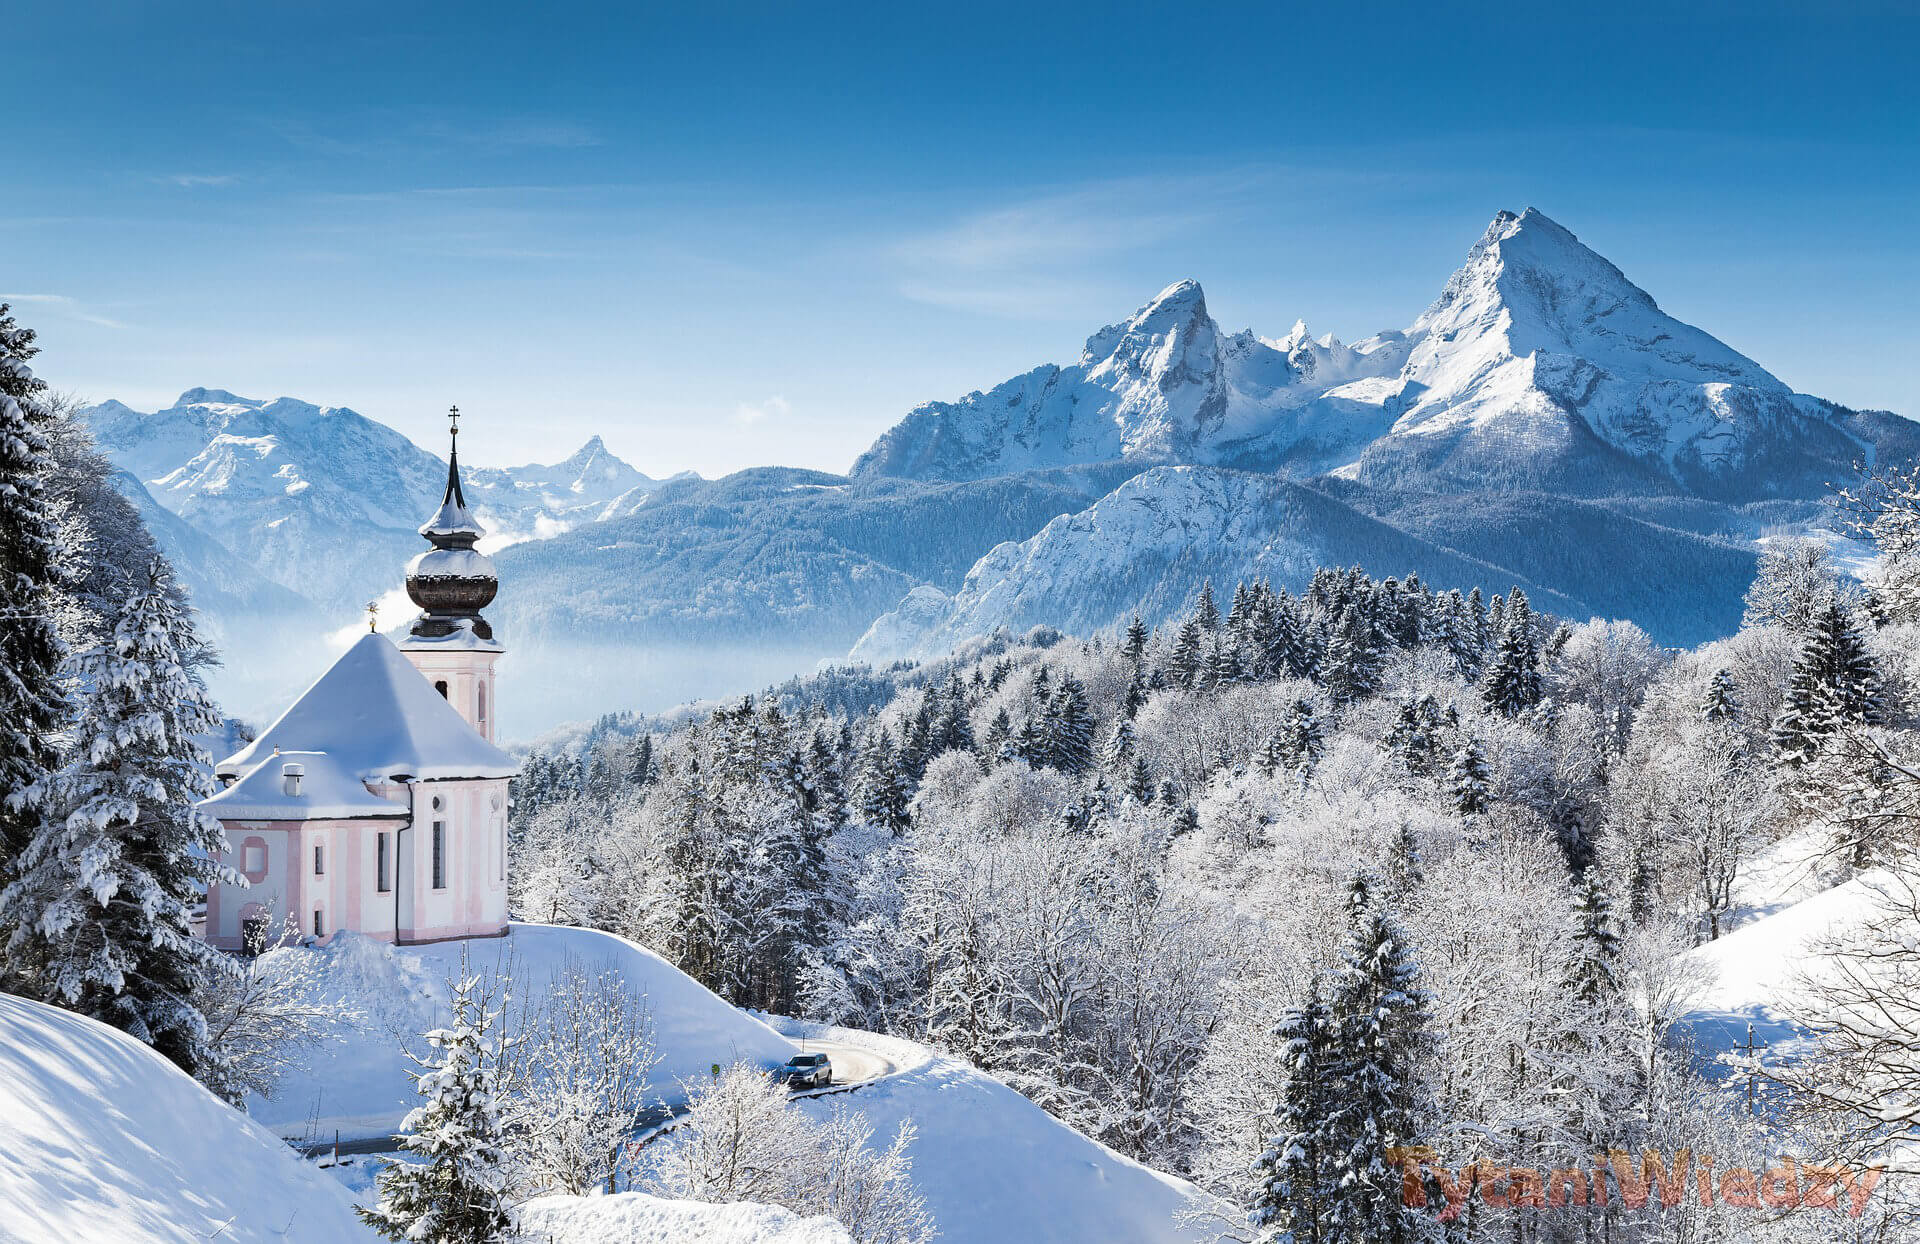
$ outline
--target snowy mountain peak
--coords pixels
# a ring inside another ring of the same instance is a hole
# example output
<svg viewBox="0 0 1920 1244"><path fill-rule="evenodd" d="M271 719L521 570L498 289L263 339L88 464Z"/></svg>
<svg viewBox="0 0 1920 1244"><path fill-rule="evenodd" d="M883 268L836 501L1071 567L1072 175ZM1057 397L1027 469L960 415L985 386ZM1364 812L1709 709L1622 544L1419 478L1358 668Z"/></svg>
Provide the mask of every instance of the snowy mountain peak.
<svg viewBox="0 0 1920 1244"><path fill-rule="evenodd" d="M1198 283L1189 279L1169 285L1126 320L1107 326L1087 339L1081 359L1082 365L1095 366L1124 349L1130 341L1135 343L1176 334L1191 333L1203 324L1210 333L1214 327L1208 314L1203 291Z"/></svg>
<svg viewBox="0 0 1920 1244"><path fill-rule="evenodd" d="M1465 348L1483 337L1512 357L1525 357L1537 351L1581 357L1616 375L1638 374L1697 383L1727 383L1784 391L1786 387L1757 364L1698 329L1672 318L1622 271L1535 207L1521 213L1499 212L1435 301L1409 331L1409 336L1430 338L1434 352L1473 353Z"/></svg>
<svg viewBox="0 0 1920 1244"><path fill-rule="evenodd" d="M1030 469L1115 460L1223 465L1301 475L1331 471L1370 483L1428 490L1453 487L1554 488L1574 494L1668 492L1751 497L1787 495L1853 461L1864 447L1829 405L1795 393L1754 361L1665 311L1618 268L1537 208L1497 213L1434 301L1405 332L1384 332L1347 347L1331 334L1314 337L1301 319L1280 339L1220 334L1197 281L1176 281L1128 317L1093 334L1073 367L1041 367L981 394L921 406L885 435L855 464L854 473L961 481Z"/></svg>
<svg viewBox="0 0 1920 1244"><path fill-rule="evenodd" d="M173 405L173 409L202 405L227 405L251 407L257 408L264 403L254 400L240 397L223 389L211 389L203 387L195 387L182 393Z"/></svg>
<svg viewBox="0 0 1920 1244"><path fill-rule="evenodd" d="M287 396L266 401L240 397L225 389L191 388L169 409L144 414L113 400L82 411L102 452L140 481L153 502L206 537L244 557L261 576L328 608L365 599L390 580L419 544L416 527L443 488L447 463L399 433L346 407L327 407ZM511 468L465 467L465 493L495 534L493 547L597 520L613 499L649 493L655 482L609 452L596 435L562 463Z"/></svg>

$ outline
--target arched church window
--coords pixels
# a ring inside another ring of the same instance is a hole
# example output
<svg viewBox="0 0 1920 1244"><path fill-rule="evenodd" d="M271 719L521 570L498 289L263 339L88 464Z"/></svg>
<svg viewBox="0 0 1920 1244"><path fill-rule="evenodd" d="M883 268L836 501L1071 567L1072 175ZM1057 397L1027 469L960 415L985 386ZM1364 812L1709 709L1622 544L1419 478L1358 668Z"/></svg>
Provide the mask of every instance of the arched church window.
<svg viewBox="0 0 1920 1244"><path fill-rule="evenodd" d="M488 705L487 686L484 681L479 683L477 690L477 720L483 727L487 721Z"/></svg>
<svg viewBox="0 0 1920 1244"><path fill-rule="evenodd" d="M436 691L445 699L449 699L449 687L447 682L443 680L437 680L434 684Z"/></svg>

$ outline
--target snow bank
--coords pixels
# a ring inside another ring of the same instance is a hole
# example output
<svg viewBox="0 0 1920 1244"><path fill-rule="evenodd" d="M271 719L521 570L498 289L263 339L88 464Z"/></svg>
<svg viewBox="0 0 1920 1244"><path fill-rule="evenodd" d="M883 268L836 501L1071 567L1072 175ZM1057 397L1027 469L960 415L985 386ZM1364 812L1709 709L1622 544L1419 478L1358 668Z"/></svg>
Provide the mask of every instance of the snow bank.
<svg viewBox="0 0 1920 1244"><path fill-rule="evenodd" d="M906 1069L848 1094L802 1099L801 1108L822 1119L839 1107L865 1114L874 1126L876 1144L888 1141L903 1119L912 1118L919 1132L911 1148L913 1182L933 1214L942 1244L1188 1244L1214 1238L1209 1232L1179 1227L1181 1212L1207 1206L1208 1196L1192 1185L1127 1158L1061 1124L1020 1094L968 1065L907 1041L799 1021L775 1020L789 1035L822 1038L870 1047Z"/></svg>
<svg viewBox="0 0 1920 1244"><path fill-rule="evenodd" d="M724 1002L650 950L616 936L592 930L515 923L508 937L461 940L403 948L344 933L323 949L289 948L275 954L322 956L327 993L363 1014L364 1019L314 1054L307 1069L285 1079L274 1101L252 1100L249 1113L284 1136L328 1141L336 1129L347 1139L390 1134L417 1102L401 1043L418 1047L418 1033L445 1022L446 980L459 970L463 951L473 971L510 970L522 998L541 997L550 978L572 957L590 971L617 970L633 991L645 997L661 1061L652 1074L656 1090L666 1103L685 1101L682 1082L706 1077L712 1064L779 1065L798 1051L772 1029Z"/></svg>
<svg viewBox="0 0 1920 1244"><path fill-rule="evenodd" d="M1770 1043L1772 1057L1788 1055L1807 1034L1784 1018L1782 1011L1792 1002L1804 980L1817 977L1821 968L1814 948L1825 936L1856 926L1876 910L1876 885L1883 883L1879 873L1868 873L1803 899L1690 952L1688 956L1708 970L1713 979L1683 1022L1703 1058L1713 1059L1745 1041L1747 1025L1752 1023L1756 1039Z"/></svg>
<svg viewBox="0 0 1920 1244"><path fill-rule="evenodd" d="M747 1203L718 1205L662 1199L639 1193L623 1193L610 1196L588 1197L557 1196L534 1199L520 1208L521 1235L532 1240L552 1239L570 1244L682 1244L696 1240L704 1244L853 1244L846 1229L827 1215L804 1219L783 1208Z"/></svg>
<svg viewBox="0 0 1920 1244"><path fill-rule="evenodd" d="M89 1241L312 1241L321 1244L377 1239L354 1215L350 1198L326 1176L306 1166L279 1140L222 1103L149 1047L93 1020L15 997L0 997L0 1238L80 1244Z"/></svg>

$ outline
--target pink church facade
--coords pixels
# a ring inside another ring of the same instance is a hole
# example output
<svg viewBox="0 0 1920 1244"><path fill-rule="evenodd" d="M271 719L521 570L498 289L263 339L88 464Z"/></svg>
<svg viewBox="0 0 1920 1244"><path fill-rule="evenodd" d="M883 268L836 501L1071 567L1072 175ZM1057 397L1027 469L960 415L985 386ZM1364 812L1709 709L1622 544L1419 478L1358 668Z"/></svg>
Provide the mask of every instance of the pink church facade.
<svg viewBox="0 0 1920 1244"><path fill-rule="evenodd" d="M224 859L240 880L210 887L204 935L213 945L237 950L277 939L290 921L304 940L325 943L342 929L401 944L504 934L508 929L508 794L518 764L494 744L497 702L494 665L504 650L479 612L498 590L492 563L471 547L482 531L464 505L455 453L450 459L446 497L421 532L432 546L407 567L407 592L423 610L397 644L371 631L360 639L248 747L214 766L225 788L200 804L225 827L230 849Z"/></svg>

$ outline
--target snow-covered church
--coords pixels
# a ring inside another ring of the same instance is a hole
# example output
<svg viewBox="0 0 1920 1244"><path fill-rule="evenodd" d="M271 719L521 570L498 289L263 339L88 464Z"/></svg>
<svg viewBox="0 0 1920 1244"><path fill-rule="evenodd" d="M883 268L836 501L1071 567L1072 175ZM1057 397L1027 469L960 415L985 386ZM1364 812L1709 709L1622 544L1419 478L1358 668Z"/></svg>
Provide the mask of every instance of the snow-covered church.
<svg viewBox="0 0 1920 1244"><path fill-rule="evenodd" d="M252 744L215 766L225 788L199 805L223 823L231 846L226 861L248 884L215 884L208 896L205 935L214 945L237 950L256 932L292 919L304 935L323 942L342 928L405 944L507 932L507 798L516 763L495 745L497 713L495 665L503 650L480 611L494 599L499 584L492 561L473 547L484 531L465 505L458 465L456 411L445 496L421 533L432 546L406 566L406 592L422 610L398 645L370 629Z"/></svg>

